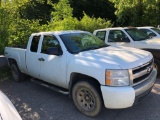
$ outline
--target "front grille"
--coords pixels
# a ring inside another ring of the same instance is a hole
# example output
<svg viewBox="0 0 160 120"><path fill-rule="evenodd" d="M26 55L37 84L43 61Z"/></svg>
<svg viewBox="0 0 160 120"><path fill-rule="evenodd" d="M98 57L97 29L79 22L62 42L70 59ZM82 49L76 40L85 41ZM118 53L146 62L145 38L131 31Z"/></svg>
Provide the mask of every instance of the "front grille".
<svg viewBox="0 0 160 120"><path fill-rule="evenodd" d="M148 62L144 64L133 69L132 68L133 80L133 86L137 85L144 81L149 77L153 70L153 59Z"/></svg>

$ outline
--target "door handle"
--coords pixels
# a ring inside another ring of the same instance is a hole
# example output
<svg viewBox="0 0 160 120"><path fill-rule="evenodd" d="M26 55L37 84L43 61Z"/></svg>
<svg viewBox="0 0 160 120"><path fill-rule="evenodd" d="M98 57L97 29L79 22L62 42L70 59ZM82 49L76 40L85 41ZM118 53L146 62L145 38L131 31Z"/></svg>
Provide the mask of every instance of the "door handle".
<svg viewBox="0 0 160 120"><path fill-rule="evenodd" d="M45 59L43 58L38 58L39 61L45 61Z"/></svg>

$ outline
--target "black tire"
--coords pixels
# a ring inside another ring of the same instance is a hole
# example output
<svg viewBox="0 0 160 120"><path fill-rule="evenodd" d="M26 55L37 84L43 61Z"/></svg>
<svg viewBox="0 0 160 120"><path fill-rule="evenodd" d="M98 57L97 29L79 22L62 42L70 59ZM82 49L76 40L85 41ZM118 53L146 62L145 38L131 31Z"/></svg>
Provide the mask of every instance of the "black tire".
<svg viewBox="0 0 160 120"><path fill-rule="evenodd" d="M77 82L73 87L72 92L72 97L75 105L78 110L83 114L88 116L93 117L97 116L101 111L102 107L102 102L101 97L97 89L90 83L86 81L79 81L81 82Z"/></svg>
<svg viewBox="0 0 160 120"><path fill-rule="evenodd" d="M158 59L154 58L154 66L157 70L157 76L160 76L160 61Z"/></svg>
<svg viewBox="0 0 160 120"><path fill-rule="evenodd" d="M24 75L19 69L16 63L12 63L11 66L12 75L14 80L14 81L18 82L23 81L25 77L24 76Z"/></svg>

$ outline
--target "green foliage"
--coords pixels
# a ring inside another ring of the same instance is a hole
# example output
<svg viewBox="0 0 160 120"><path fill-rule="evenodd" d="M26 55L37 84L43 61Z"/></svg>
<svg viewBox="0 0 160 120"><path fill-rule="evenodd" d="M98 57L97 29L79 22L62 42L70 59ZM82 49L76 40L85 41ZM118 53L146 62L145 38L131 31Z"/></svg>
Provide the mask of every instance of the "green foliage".
<svg viewBox="0 0 160 120"><path fill-rule="evenodd" d="M56 21L63 20L63 19L68 17L72 17L72 13L73 9L71 8L68 0L60 0L57 4L53 4L53 7L55 11L52 12L52 16L54 21Z"/></svg>
<svg viewBox="0 0 160 120"><path fill-rule="evenodd" d="M20 18L19 9L22 6L28 1L26 0L23 1L23 2L19 0L17 0L10 2L6 2L6 4L2 4L2 6L0 8L0 25L1 23L0 30L0 54L3 54L4 48L6 46L18 46L26 44L26 41L27 43L29 37L32 32L37 32L39 28L39 24L38 21L33 21L22 19Z"/></svg>
<svg viewBox="0 0 160 120"><path fill-rule="evenodd" d="M21 5L19 8L20 18L24 19L35 20L39 20L40 22L40 24L47 24L47 20L48 21L51 19L50 16L52 9L52 5L47 2L49 0L39 0L41 1L35 0L29 0L24 4L26 5Z"/></svg>
<svg viewBox="0 0 160 120"><path fill-rule="evenodd" d="M9 30L8 32L9 26L11 21L8 19L9 15L7 10L3 8L0 8L0 53L3 53L3 48L7 45L8 41L7 41L9 34Z"/></svg>
<svg viewBox="0 0 160 120"><path fill-rule="evenodd" d="M97 29L111 27L111 25L112 27L111 22L101 18L96 18L92 17L92 18L87 15L84 13L84 15L82 19L80 21L80 29L87 31L90 31L91 33L95 30Z"/></svg>
<svg viewBox="0 0 160 120"><path fill-rule="evenodd" d="M84 14L82 13L84 12L90 17L94 16L96 18L100 18L98 17L102 18L106 19L106 18L111 20L112 22L116 20L116 17L114 13L115 11L114 4L112 3L108 0L69 0L72 8L73 8L73 16L79 19L83 18Z"/></svg>
<svg viewBox="0 0 160 120"><path fill-rule="evenodd" d="M69 17L65 18L62 20L57 21L57 20L50 22L50 24L48 25L50 29L49 31L57 30L55 31L62 30L74 30L78 29L78 26L79 22L76 18L72 17Z"/></svg>
<svg viewBox="0 0 160 120"><path fill-rule="evenodd" d="M104 19L99 18L91 17L85 14L82 18L83 19L78 19L75 17L73 17L73 10L70 6L69 0L61 0L56 4L51 4L51 0L46 2L46 0L37 1L23 0L24 1L18 0L12 0L12 2L8 1L4 4L4 2L2 2L0 9L0 25L1 23L0 30L0 54L3 54L4 48L6 46L23 46L27 44L30 34L35 32L44 31L65 30L84 30L88 31L93 32L94 29L103 28L110 26L111 26L111 22ZM44 8L40 5L45 5L43 4L52 5L53 9L52 14L51 12L45 13L43 14L47 14L51 13L50 15L52 15L52 20L42 24L42 20L44 16L36 13L40 13L40 11L35 11L38 9L37 6L41 7L42 9ZM35 14L39 15L32 18L31 17L31 16L35 16L33 15ZM30 15L28 14L27 10L30 10Z"/></svg>
<svg viewBox="0 0 160 120"><path fill-rule="evenodd" d="M84 12L84 15L82 19L78 20L77 18L73 17L72 18L73 9L70 7L69 2L68 0L60 0L58 3L53 5L54 11L53 13L52 11L52 16L53 18L51 22L49 24L49 28L52 28L49 30L84 30L92 32L96 29L101 28L103 28L111 26L111 22L104 19L92 17L92 18L87 15Z"/></svg>
<svg viewBox="0 0 160 120"><path fill-rule="evenodd" d="M115 8L117 9L115 13L117 16L117 22L120 24L118 25L126 26L130 25L135 26L147 26L145 25L157 26L159 24L160 18L160 0L109 0L115 4Z"/></svg>
<svg viewBox="0 0 160 120"><path fill-rule="evenodd" d="M38 32L40 25L39 26L39 21L33 21L21 19L20 19L15 22L17 23L11 23L10 26L9 32L10 34L8 38L8 46L23 46L27 44L29 36L32 34L30 33Z"/></svg>
<svg viewBox="0 0 160 120"><path fill-rule="evenodd" d="M118 26L147 26L145 25L158 26L160 19L160 0L91 0L93 1L85 0L80 1L72 0L0 0L0 54L3 54L4 48L6 46L20 46L26 44L31 33L36 32L43 31L66 30L84 30L92 32L96 29L109 27L113 26L113 22ZM114 11L117 16L117 21L114 21L116 18L113 14ZM114 9L113 4L115 7ZM109 18L110 20L106 19ZM115 11L116 7L116 13Z"/></svg>

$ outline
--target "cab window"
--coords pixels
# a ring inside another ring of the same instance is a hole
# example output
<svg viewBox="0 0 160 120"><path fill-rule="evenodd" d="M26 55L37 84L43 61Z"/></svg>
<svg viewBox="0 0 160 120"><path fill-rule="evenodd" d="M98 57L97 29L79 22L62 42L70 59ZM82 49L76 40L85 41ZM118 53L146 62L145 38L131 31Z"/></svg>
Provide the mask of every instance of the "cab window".
<svg viewBox="0 0 160 120"><path fill-rule="evenodd" d="M42 46L41 53L48 54L48 51L47 53L48 48L55 47L59 47L60 45L57 39L54 35L44 35Z"/></svg>
<svg viewBox="0 0 160 120"><path fill-rule="evenodd" d="M36 36L33 36L33 37L30 49L31 52L37 52L38 50L38 46L40 38L40 35Z"/></svg>
<svg viewBox="0 0 160 120"><path fill-rule="evenodd" d="M108 38L108 42L122 42L122 38L128 38L123 31L119 30L110 30Z"/></svg>
<svg viewBox="0 0 160 120"><path fill-rule="evenodd" d="M151 33L153 35L151 36L155 36L157 35L150 30L146 29L139 29L148 35L148 37Z"/></svg>
<svg viewBox="0 0 160 120"><path fill-rule="evenodd" d="M96 34L97 37L103 41L105 41L106 33L106 31L98 31Z"/></svg>

